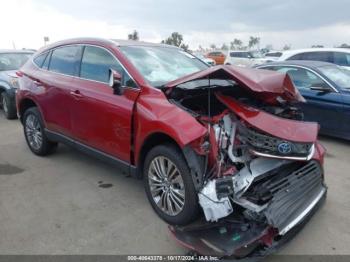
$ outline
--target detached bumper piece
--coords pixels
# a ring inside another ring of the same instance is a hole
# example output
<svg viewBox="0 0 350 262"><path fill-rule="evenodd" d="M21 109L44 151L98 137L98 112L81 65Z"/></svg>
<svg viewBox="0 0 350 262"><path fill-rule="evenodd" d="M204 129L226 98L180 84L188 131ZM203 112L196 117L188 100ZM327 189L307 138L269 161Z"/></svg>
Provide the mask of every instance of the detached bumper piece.
<svg viewBox="0 0 350 262"><path fill-rule="evenodd" d="M313 208L326 192L326 189L323 184L321 174L322 174L320 166L315 160L306 165L287 176L268 185L266 185L270 192L274 192L273 197L268 207L264 212L269 224L278 229L280 235L283 235L302 220L305 215Z"/></svg>
<svg viewBox="0 0 350 262"><path fill-rule="evenodd" d="M192 224L185 226L169 226L171 233L180 244L200 255L209 255L216 256L220 258L242 258L254 256L264 256L273 252L279 247L293 237L307 222L323 203L326 197L327 188L323 184L323 174L322 169L316 160L308 163L302 163L294 162L279 168L277 175L268 173L264 176L260 176L254 181L249 189L243 196L256 205L268 205L262 212L266 219L250 219L239 211L240 206L233 206L233 213L215 223L206 221L204 217Z"/></svg>
<svg viewBox="0 0 350 262"><path fill-rule="evenodd" d="M304 226L324 203L327 195L324 193L314 207L300 220L298 224L289 231L283 236L279 235L277 231L271 227L260 225L256 223L247 223L236 221L233 215L216 223L210 223L203 220L187 226L182 227L176 226L169 226L170 232L178 243L198 255L208 255L215 256L221 259L242 259L251 257L262 258L275 252L294 237Z"/></svg>

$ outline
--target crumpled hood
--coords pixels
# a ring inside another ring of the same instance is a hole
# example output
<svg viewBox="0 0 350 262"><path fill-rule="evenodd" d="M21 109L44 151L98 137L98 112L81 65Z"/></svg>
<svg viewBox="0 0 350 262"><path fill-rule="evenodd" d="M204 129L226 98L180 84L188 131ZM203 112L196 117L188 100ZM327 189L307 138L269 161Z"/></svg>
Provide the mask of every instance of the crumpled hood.
<svg viewBox="0 0 350 262"><path fill-rule="evenodd" d="M292 120L279 117L246 105L239 102L231 97L216 93L217 98L230 109L246 122L255 128L262 131L279 138L289 141L299 142L306 143L313 143L317 141L319 126L317 123L300 121Z"/></svg>
<svg viewBox="0 0 350 262"><path fill-rule="evenodd" d="M278 103L278 96L288 101L294 101L305 102L305 100L293 84L290 78L287 74L268 70L245 68L229 65L219 65L188 75L165 84L165 88L173 88L181 84L192 81L202 79L220 79L233 80L243 88L251 92L259 94L261 99L268 103L272 103L273 104Z"/></svg>

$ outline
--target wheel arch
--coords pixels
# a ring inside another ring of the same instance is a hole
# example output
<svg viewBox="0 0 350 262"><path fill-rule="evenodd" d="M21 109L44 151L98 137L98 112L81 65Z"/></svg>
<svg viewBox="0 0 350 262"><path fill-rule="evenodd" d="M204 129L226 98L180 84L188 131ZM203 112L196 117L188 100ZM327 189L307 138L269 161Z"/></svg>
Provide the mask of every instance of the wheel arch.
<svg viewBox="0 0 350 262"><path fill-rule="evenodd" d="M139 155L137 159L137 177L142 179L143 175L144 162L148 152L153 148L156 146L163 144L171 144L175 146L182 152L181 148L174 138L162 132L156 132L147 136L147 137L144 141L141 147Z"/></svg>
<svg viewBox="0 0 350 262"><path fill-rule="evenodd" d="M21 100L18 106L18 113L20 117L21 122L23 123L23 116L26 110L32 107L37 107L41 113L41 111L40 108L39 108L37 103L32 99L30 98L25 98Z"/></svg>

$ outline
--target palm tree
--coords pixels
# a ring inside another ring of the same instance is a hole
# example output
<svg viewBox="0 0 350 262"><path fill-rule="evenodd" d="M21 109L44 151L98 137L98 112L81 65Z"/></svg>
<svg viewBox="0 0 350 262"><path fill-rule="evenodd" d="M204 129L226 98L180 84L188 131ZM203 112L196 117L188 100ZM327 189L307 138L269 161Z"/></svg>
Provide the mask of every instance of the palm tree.
<svg viewBox="0 0 350 262"><path fill-rule="evenodd" d="M258 37L250 36L249 43L248 41L248 46L251 50L251 48L260 44L260 37Z"/></svg>
<svg viewBox="0 0 350 262"><path fill-rule="evenodd" d="M128 34L128 38L129 40L133 40L138 41L139 40L139 36L137 31L135 30L130 34Z"/></svg>
<svg viewBox="0 0 350 262"><path fill-rule="evenodd" d="M230 43L230 47L232 50L237 49L239 50L242 49L243 42L242 41L242 40L236 38Z"/></svg>

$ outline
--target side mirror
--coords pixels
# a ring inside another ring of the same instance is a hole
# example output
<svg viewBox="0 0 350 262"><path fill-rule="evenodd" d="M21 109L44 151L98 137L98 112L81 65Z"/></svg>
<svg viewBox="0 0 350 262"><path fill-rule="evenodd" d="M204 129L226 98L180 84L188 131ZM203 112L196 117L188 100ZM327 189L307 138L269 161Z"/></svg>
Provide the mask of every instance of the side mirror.
<svg viewBox="0 0 350 262"><path fill-rule="evenodd" d="M310 88L310 89L315 91L322 92L330 92L333 90L329 87L321 86L313 86L311 87Z"/></svg>
<svg viewBox="0 0 350 262"><path fill-rule="evenodd" d="M123 91L122 84L121 85L122 80L122 76L116 71L112 69L109 69L109 86L114 90L114 94L118 95L122 95Z"/></svg>

